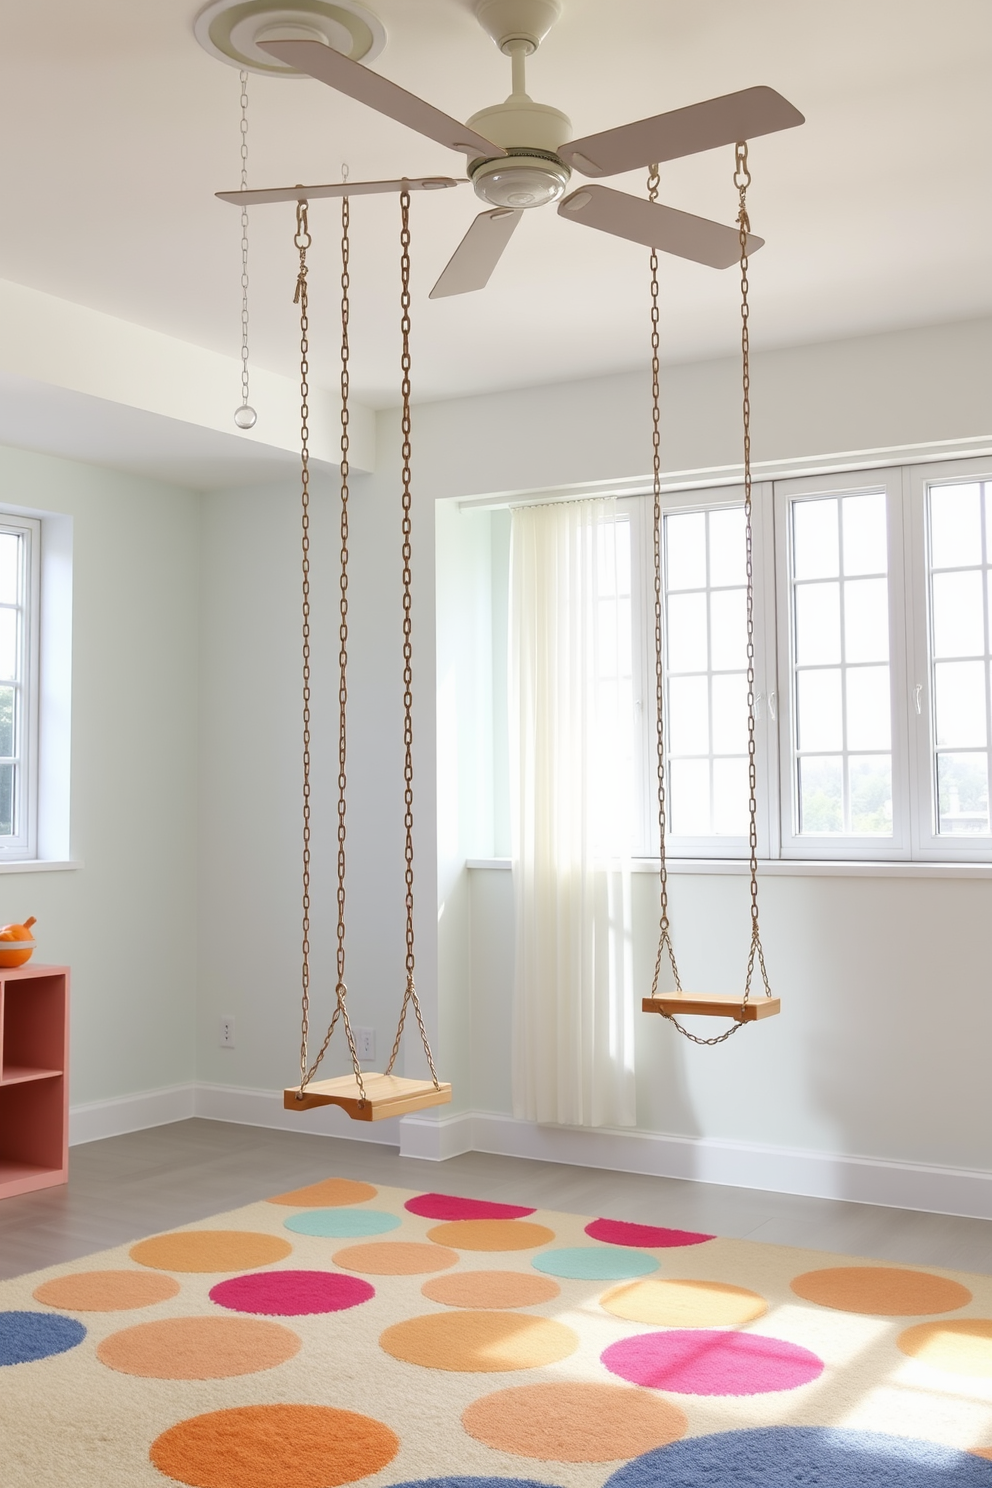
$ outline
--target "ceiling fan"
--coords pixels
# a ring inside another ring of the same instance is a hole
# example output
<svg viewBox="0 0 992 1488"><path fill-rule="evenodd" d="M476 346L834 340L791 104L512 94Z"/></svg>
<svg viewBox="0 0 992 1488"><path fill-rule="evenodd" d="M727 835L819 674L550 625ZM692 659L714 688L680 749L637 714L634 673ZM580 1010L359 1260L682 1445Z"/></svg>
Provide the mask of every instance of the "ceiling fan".
<svg viewBox="0 0 992 1488"><path fill-rule="evenodd" d="M805 117L770 86L752 87L571 141L571 121L558 109L532 101L525 90L525 58L534 53L560 14L562 0L474 0L477 19L512 63L512 92L505 102L478 111L465 125L319 40L299 37L259 41L259 47L273 57L469 158L467 179L489 209L476 216L430 293L432 300L484 288L525 211L557 201L559 216L714 268L726 268L739 260L739 230L601 185L587 185L565 195L573 169L587 178L610 176L801 125ZM241 205L409 190L447 189L464 183L451 177L435 176L404 180L347 183L216 193L222 200ZM762 246L762 238L749 236L748 253Z"/></svg>

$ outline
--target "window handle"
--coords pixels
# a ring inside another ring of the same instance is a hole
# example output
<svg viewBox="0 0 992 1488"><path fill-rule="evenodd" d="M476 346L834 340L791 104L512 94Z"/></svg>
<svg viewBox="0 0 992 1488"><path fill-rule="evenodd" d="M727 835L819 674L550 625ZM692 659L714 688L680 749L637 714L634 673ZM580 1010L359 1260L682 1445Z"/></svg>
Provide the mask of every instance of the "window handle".
<svg viewBox="0 0 992 1488"><path fill-rule="evenodd" d="M923 688L923 684L918 683L914 687L913 691L915 711L918 716L922 715L921 697Z"/></svg>
<svg viewBox="0 0 992 1488"><path fill-rule="evenodd" d="M776 707L777 701L777 692L771 691L768 695L768 706L770 717L773 722L777 721L777 711Z"/></svg>

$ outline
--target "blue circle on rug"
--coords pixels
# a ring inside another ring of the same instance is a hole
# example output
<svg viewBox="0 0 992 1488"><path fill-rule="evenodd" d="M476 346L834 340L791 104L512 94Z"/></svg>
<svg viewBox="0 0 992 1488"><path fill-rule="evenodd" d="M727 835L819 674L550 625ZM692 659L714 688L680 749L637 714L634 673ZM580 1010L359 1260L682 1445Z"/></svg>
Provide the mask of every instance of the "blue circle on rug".
<svg viewBox="0 0 992 1488"><path fill-rule="evenodd" d="M653 1257L629 1248L600 1245L557 1249L545 1252L531 1260L532 1266L545 1273L565 1279L598 1280L623 1280L651 1274L659 1269L659 1262Z"/></svg>
<svg viewBox="0 0 992 1488"><path fill-rule="evenodd" d="M732 1484L734 1488L855 1488L992 1488L992 1463L965 1452L933 1442L839 1428L789 1427L740 1430L686 1439L631 1460L608 1479L605 1488L708 1488L717 1484Z"/></svg>
<svg viewBox="0 0 992 1488"><path fill-rule="evenodd" d="M390 1488L553 1488L553 1485L533 1480L493 1477L453 1476L409 1481L395 1485L390 1485Z"/></svg>
<svg viewBox="0 0 992 1488"><path fill-rule="evenodd" d="M65 1316L29 1311L0 1311L0 1366L37 1361L65 1352L77 1346L86 1335L87 1329L76 1320Z"/></svg>
<svg viewBox="0 0 992 1488"><path fill-rule="evenodd" d="M383 1234L399 1227L402 1221L395 1215L382 1211L340 1208L308 1210L284 1220L285 1227L293 1232L314 1237L351 1238Z"/></svg>

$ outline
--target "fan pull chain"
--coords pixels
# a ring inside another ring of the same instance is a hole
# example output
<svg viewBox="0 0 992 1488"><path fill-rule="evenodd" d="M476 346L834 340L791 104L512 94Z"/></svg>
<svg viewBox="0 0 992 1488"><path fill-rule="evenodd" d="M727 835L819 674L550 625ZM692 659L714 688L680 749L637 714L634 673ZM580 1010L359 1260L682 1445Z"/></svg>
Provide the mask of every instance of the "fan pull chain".
<svg viewBox="0 0 992 1488"><path fill-rule="evenodd" d="M659 940L650 995L656 997L664 956L667 955L677 990L681 991L681 981L670 932L667 861L666 854L667 808L665 757L661 533L660 364L659 259L657 249L652 248L650 256L652 413L653 527L657 772L659 843ZM649 168L648 193L650 202L657 202L660 180L658 164Z"/></svg>
<svg viewBox="0 0 992 1488"><path fill-rule="evenodd" d="M249 248L248 230L249 224L247 205L243 203L241 210L241 329L242 333L241 362L242 401L234 415L235 424L242 430L252 429L257 420L256 412L249 402L249 274L248 270ZM240 73L241 92L240 97L241 118L240 125L241 190L246 192L248 185L248 72L243 69Z"/></svg>
<svg viewBox="0 0 992 1488"><path fill-rule="evenodd" d="M297 1097L301 1101L329 1046L338 1018L342 1019L362 1105L366 1097L361 1068L346 1005L347 988L344 979L345 828L348 576L349 378L348 363L349 279L349 206L347 197L342 199L342 260L341 293L342 353L341 394L341 543L339 688L339 761L336 1004L324 1041L313 1063L308 1066L310 958L311 784L311 656L309 448L309 343L307 250L313 245L308 226L308 202L298 202L294 243L300 255L294 303L300 304L302 579L303 693L303 806L302 1001L301 1081Z"/></svg>
<svg viewBox="0 0 992 1488"><path fill-rule="evenodd" d="M393 1046L385 1074L391 1076L399 1053L408 1007L412 1004L434 1086L439 1090L439 1082L415 984L413 790L412 553L412 455L411 380L410 193L405 187L400 196L401 218L400 246L401 292L401 374L402 541L403 731L404 753L405 909L405 963L406 985Z"/></svg>

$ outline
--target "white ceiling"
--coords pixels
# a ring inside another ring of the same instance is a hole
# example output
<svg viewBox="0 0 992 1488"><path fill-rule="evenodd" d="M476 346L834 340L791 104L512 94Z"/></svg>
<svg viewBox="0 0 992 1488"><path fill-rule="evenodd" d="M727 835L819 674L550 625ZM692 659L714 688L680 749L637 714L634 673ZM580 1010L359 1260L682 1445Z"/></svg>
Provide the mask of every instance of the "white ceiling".
<svg viewBox="0 0 992 1488"><path fill-rule="evenodd" d="M753 336L758 345L785 345L992 312L989 78L992 74L992 11L987 0L662 0L565 0L565 13L530 66L530 93L567 111L579 135L753 84L774 85L807 115L807 126L753 144L752 227L768 240L753 266ZM2 0L0 135L4 140L0 276L236 356L239 328L239 214L211 195L238 182L238 76L200 50L191 32L196 5L179 0ZM425 296L478 205L469 187L414 200L415 388L420 400L584 377L643 365L646 347L646 250L563 221L549 208L526 215L486 292L431 304ZM462 159L315 82L251 78L251 185L336 180L343 159L355 179L460 170ZM509 65L474 21L470 0L371 0L389 35L376 69L461 119L509 92ZM361 400L382 407L396 402L396 202L390 198L354 202L352 385ZM252 213L252 352L260 366L291 373L294 356L292 208L267 207ZM665 359L692 360L731 352L738 334L735 276L666 258L663 288ZM312 208L314 364L317 381L335 383L336 203ZM662 200L730 223L735 211L730 148L662 167ZM642 179L620 177L609 183L642 192Z"/></svg>

